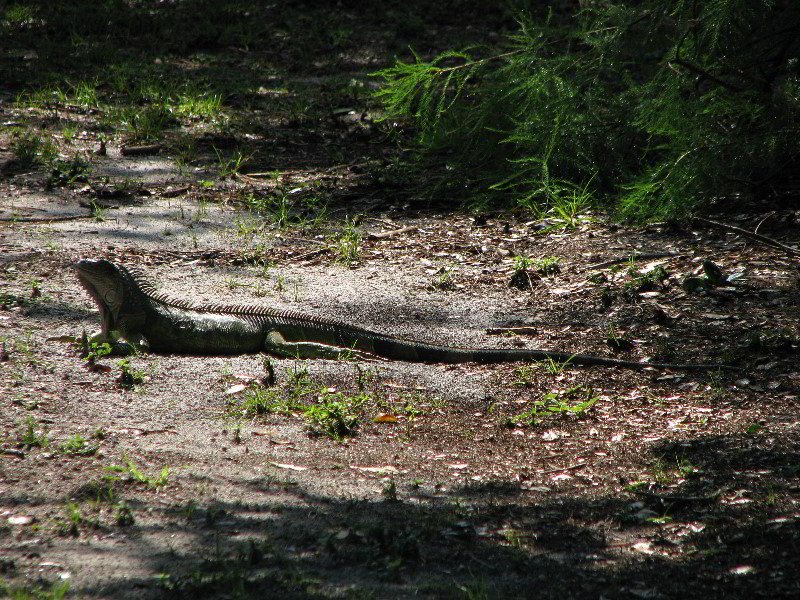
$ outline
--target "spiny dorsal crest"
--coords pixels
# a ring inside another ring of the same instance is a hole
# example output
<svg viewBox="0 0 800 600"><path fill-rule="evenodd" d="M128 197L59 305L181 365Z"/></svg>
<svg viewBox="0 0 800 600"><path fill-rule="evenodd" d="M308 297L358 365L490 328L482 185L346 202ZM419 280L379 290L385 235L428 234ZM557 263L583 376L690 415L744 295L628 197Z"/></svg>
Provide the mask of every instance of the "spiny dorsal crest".
<svg viewBox="0 0 800 600"><path fill-rule="evenodd" d="M169 307L201 313L229 315L237 316L249 320L257 320L267 318L292 320L362 332L361 328L335 320L290 310L278 310L267 307L242 304L230 304L217 302L196 304L189 300L175 298L158 290L143 271L135 267L118 266L123 277L131 287L153 301Z"/></svg>

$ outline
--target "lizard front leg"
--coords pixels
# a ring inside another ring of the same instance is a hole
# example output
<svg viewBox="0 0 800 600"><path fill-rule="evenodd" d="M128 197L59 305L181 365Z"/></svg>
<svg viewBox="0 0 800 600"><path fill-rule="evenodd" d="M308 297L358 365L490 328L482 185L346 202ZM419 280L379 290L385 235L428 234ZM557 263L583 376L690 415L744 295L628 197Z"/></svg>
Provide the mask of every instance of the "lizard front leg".
<svg viewBox="0 0 800 600"><path fill-rule="evenodd" d="M108 344L111 349L110 355L121 356L127 356L150 351L150 345L147 339L141 334L135 334L126 338L116 331L105 333L101 330L87 337L85 330L81 339L84 356L88 355L90 350L93 345L99 346L103 344Z"/></svg>

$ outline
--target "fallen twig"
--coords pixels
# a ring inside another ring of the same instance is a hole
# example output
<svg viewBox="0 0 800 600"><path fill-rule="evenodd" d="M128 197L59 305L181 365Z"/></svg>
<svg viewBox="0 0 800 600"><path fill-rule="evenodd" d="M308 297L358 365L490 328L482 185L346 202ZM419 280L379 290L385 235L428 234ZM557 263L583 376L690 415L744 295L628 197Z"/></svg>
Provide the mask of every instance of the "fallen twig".
<svg viewBox="0 0 800 600"><path fill-rule="evenodd" d="M372 240L376 240L385 239L411 232L415 231L419 228L416 226L407 226L401 228L383 232L375 233L371 233L367 235L367 239Z"/></svg>
<svg viewBox="0 0 800 600"><path fill-rule="evenodd" d="M57 216L46 218L26 218L28 217L8 218L4 217L0 218L0 222L7 222L14 223L18 222L25 223L46 223L66 221L76 220L90 218L95 218L95 214L87 214L85 215Z"/></svg>
<svg viewBox="0 0 800 600"><path fill-rule="evenodd" d="M187 186L182 186L174 189L166 190L160 193L161 197L167 198L171 198L179 196L189 191L191 187Z"/></svg>
<svg viewBox="0 0 800 600"><path fill-rule="evenodd" d="M240 173L236 175L242 176L243 175L250 178L272 178L278 176L327 173L342 169L346 169L361 166L368 165L370 162L356 162L358 163L338 164L327 168L315 169L307 169L282 171L278 170L266 172L246 173Z"/></svg>
<svg viewBox="0 0 800 600"><path fill-rule="evenodd" d="M703 502L709 502L715 500L722 494L723 490L722 488L710 494L702 496L677 496L665 494L660 494L638 490L628 490L633 494L657 500L663 503L680 503Z"/></svg>
<svg viewBox="0 0 800 600"><path fill-rule="evenodd" d="M527 335L535 335L539 333L536 328L527 326L520 326L516 327L503 327L487 328L485 332L490 335L502 335L506 334Z"/></svg>
<svg viewBox="0 0 800 600"><path fill-rule="evenodd" d="M587 465L587 462L582 462L570 466L559 468L547 470L542 470L536 472L539 474L550 474L569 470L573 470L578 469Z"/></svg>
<svg viewBox="0 0 800 600"><path fill-rule="evenodd" d="M136 156L157 154L161 149L161 145L157 144L152 145L132 146L123 146L120 153L124 156Z"/></svg>
<svg viewBox="0 0 800 600"><path fill-rule="evenodd" d="M619 257L600 263L598 263L585 267L584 270L596 270L623 263L633 260L645 259L646 260L662 258L674 258L684 256L683 254L670 251L663 251L659 252L635 252L623 257Z"/></svg>
<svg viewBox="0 0 800 600"><path fill-rule="evenodd" d="M800 256L800 251L770 238L735 226L699 217L693 218L700 222L712 225L743 236L766 245L783 251L792 256Z"/></svg>
<svg viewBox="0 0 800 600"><path fill-rule="evenodd" d="M290 257L291 259L296 261L305 260L312 258L325 253L332 249L331 247L327 246L326 247L318 249L296 257Z"/></svg>

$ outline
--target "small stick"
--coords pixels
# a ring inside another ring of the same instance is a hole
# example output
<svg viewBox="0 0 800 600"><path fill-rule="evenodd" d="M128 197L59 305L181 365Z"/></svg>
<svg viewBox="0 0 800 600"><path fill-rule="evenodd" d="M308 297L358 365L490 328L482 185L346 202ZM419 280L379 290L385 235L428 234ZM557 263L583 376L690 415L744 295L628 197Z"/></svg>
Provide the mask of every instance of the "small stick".
<svg viewBox="0 0 800 600"><path fill-rule="evenodd" d="M149 155L156 154L161 150L161 145L157 144L152 145L132 146L123 146L120 153L124 156L130 156Z"/></svg>
<svg viewBox="0 0 800 600"><path fill-rule="evenodd" d="M782 250L788 254L795 256L800 256L800 250L790 247L765 236L734 226L699 217L694 217L695 220L715 226L743 236L771 247Z"/></svg>
<svg viewBox="0 0 800 600"><path fill-rule="evenodd" d="M288 257L294 260L306 260L328 252L331 248L327 245L326 247L318 249L296 257Z"/></svg>
<svg viewBox="0 0 800 600"><path fill-rule="evenodd" d="M179 196L189 191L191 187L187 186L177 188L163 191L160 195L165 198L171 198Z"/></svg>
<svg viewBox="0 0 800 600"><path fill-rule="evenodd" d="M520 335L534 335L538 334L538 330L536 328L527 326L520 326L518 327L503 327L487 328L486 333L490 335L501 335L510 333Z"/></svg>
<svg viewBox="0 0 800 600"><path fill-rule="evenodd" d="M705 496L676 496L660 494L638 490L628 490L633 494L659 500L661 502L665 503L669 502L678 503L682 502L686 503L693 502L707 502L715 500L721 495L723 490L720 489L713 493Z"/></svg>
<svg viewBox="0 0 800 600"><path fill-rule="evenodd" d="M56 216L48 218L29 218L25 217L15 218L0 218L0 222L4 222L13 223L17 222L30 223L48 223L55 222L76 220L88 218L96 218L92 213L87 215Z"/></svg>
<svg viewBox="0 0 800 600"><path fill-rule="evenodd" d="M419 228L416 226L409 226L384 232L375 233L371 233L367 235L367 239L372 240L386 239L407 233L412 232L417 230Z"/></svg>
<svg viewBox="0 0 800 600"><path fill-rule="evenodd" d="M559 472L563 471L579 469L587 464L586 462L582 462L573 465L561 468L546 470L541 470L536 473L543 474L550 474Z"/></svg>
<svg viewBox="0 0 800 600"><path fill-rule="evenodd" d="M642 253L634 252L627 256L623 257L618 257L604 262L591 265L584 268L584 270L596 270L623 263L632 260L666 258L674 258L684 256L683 254L669 251L664 251L662 252L644 252Z"/></svg>

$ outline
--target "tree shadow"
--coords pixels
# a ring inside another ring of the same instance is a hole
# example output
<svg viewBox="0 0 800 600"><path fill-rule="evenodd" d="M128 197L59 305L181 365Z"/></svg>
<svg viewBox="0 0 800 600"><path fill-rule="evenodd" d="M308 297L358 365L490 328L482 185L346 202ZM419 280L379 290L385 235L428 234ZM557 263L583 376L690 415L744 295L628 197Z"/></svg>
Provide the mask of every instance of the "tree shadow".
<svg viewBox="0 0 800 600"><path fill-rule="evenodd" d="M700 494L691 477L664 490L650 489L651 496L636 496L628 492L577 496L571 491L533 492L514 482L471 483L442 493L399 483L396 492L379 501L333 496L294 481L266 478L228 480L228 493L259 499L244 503L213 499L206 503L164 508L156 503L133 503L134 513L155 509L160 523L126 528L127 551L160 579L109 579L98 588L80 588L84 597L148 597L211 598L230 593L242 598L326 598L332 596L388 598L434 597L627 598L749 598L767 593L773 598L792 597L800 590L794 571L800 547L797 516L788 505L770 505L767 494L797 489L797 437L784 438L779 447L741 450L743 440L731 435L678 442L652 450L656 456L680 446L680 457L693 459L699 478L714 474L713 485L725 491L708 502L686 499ZM744 465L759 472L769 467L772 475L748 482L752 503L736 502ZM153 542L156 537L173 535L191 540L173 551ZM643 507L652 511L648 518L638 514Z"/></svg>

